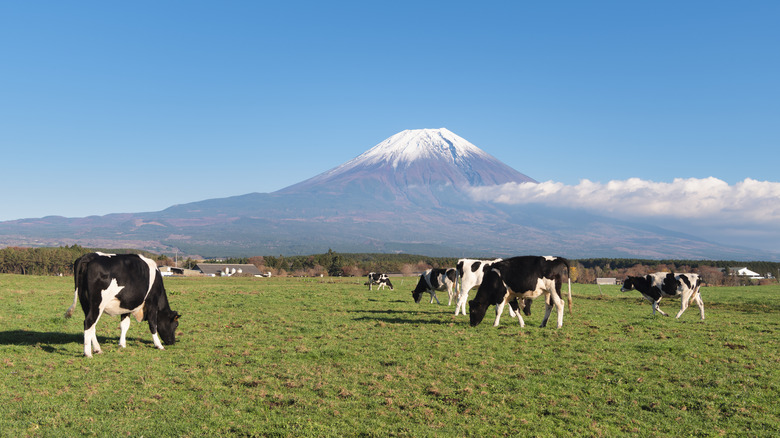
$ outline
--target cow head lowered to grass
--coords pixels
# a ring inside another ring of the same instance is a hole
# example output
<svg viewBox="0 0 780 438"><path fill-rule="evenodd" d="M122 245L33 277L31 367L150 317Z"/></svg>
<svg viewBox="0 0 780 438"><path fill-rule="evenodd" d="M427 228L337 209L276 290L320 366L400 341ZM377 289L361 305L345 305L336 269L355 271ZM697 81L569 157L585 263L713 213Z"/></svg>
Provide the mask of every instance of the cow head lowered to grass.
<svg viewBox="0 0 780 438"><path fill-rule="evenodd" d="M412 292L412 296L415 303L420 303L423 293L429 293L431 297L430 304L435 300L439 305L440 303L436 295L436 291L447 291L450 305L455 297L454 292L454 288L457 275L455 268L443 269L445 268L430 268L420 275L416 288Z"/></svg>
<svg viewBox="0 0 780 438"><path fill-rule="evenodd" d="M101 349L96 336L96 324L103 313L121 317L120 327L121 331L119 345L124 348L126 344L126 334L130 324L130 314L140 321L147 319L154 344L159 349L164 349L160 339L167 345L173 345L176 341L175 333L178 326L179 313L170 309L161 274L153 260L137 254L125 254L121 255L97 253L89 253L74 261L74 274L75 290L73 303L64 315L70 318L78 300L85 315L84 326L84 355L91 358L93 352L100 353Z"/></svg>

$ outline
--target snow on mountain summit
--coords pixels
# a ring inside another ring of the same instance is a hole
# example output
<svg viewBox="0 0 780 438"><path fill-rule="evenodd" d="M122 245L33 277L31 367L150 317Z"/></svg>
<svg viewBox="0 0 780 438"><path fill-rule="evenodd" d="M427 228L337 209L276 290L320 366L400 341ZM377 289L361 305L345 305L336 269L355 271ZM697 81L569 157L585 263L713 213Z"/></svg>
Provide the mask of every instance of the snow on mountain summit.
<svg viewBox="0 0 780 438"><path fill-rule="evenodd" d="M489 157L486 153L461 137L444 128L438 129L428 129L406 130L398 133L383 141L345 165L353 164L357 162L368 164L387 162L392 164L393 168L422 159L441 159L456 163L460 160L481 157Z"/></svg>

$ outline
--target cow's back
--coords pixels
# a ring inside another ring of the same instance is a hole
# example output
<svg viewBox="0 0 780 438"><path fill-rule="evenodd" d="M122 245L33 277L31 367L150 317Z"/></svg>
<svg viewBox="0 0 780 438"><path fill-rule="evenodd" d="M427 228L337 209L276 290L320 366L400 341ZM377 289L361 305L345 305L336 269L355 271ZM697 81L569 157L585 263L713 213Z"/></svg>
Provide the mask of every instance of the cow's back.
<svg viewBox="0 0 780 438"><path fill-rule="evenodd" d="M495 263L488 268L488 272L497 270L502 281L514 291L520 292L535 289L541 270L539 264L539 257L535 256L518 256ZM492 275L486 275L483 284L490 277L491 283L496 283Z"/></svg>
<svg viewBox="0 0 780 438"><path fill-rule="evenodd" d="M84 299L93 300L97 299L96 295L113 287L121 288L114 297L119 301L119 308L130 311L142 305L155 283L157 272L156 264L151 259L135 254L121 254L115 255L89 254L80 260L79 267L80 278L76 281L80 285L80 297Z"/></svg>

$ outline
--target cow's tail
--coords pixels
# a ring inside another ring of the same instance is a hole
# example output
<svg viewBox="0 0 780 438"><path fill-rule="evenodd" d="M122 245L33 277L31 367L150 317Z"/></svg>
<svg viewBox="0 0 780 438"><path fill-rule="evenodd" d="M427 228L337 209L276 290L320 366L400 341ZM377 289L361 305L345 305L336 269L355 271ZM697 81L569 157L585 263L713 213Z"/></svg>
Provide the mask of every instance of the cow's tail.
<svg viewBox="0 0 780 438"><path fill-rule="evenodd" d="M73 303L66 311L64 315L65 318L70 318L72 315L77 303L79 288L81 287L85 287L86 281L86 275L87 265L98 255L94 253L90 253L78 258L74 263L73 267L75 288Z"/></svg>
<svg viewBox="0 0 780 438"><path fill-rule="evenodd" d="M569 261L566 259L564 259L564 263L566 267L568 284L568 306L570 315L574 314L573 313L573 305L571 288L570 267Z"/></svg>
<svg viewBox="0 0 780 438"><path fill-rule="evenodd" d="M78 295L78 287L76 287L74 294L74 299L72 304L66 311L64 315L65 318L70 318L72 315L77 303Z"/></svg>

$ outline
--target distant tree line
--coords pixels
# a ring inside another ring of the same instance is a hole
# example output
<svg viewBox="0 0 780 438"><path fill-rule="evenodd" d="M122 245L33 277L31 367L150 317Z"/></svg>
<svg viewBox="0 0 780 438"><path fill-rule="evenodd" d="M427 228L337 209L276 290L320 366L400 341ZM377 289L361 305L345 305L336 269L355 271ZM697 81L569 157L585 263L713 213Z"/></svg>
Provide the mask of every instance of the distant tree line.
<svg viewBox="0 0 780 438"><path fill-rule="evenodd" d="M276 276L363 276L370 272L396 273L410 276L430 268L441 268L454 267L458 259L453 257L434 257L406 254L354 253L338 253L328 249L328 253L299 256L258 256L243 258L229 258L219 262L234 264L254 264L263 272L271 272ZM700 273L709 285L732 285L774 282L780 275L780 263L761 261L741 262L733 261L691 260L667 260L591 258L572 260L573 271L572 276L573 280L580 283L595 283L596 278L616 278L620 280L629 275L645 275L649 273L667 271ZM78 245L53 248L32 248L8 247L0 250L0 273L31 275L72 275L72 263L82 255L96 250L110 253L141 253L162 265L174 266L175 261L168 256L130 249L106 249L84 248ZM729 275L728 269L733 267L745 267L764 276L771 276L776 278L756 281ZM179 262L179 266L190 267L201 262L190 258Z"/></svg>
<svg viewBox="0 0 780 438"><path fill-rule="evenodd" d="M141 253L153 259L159 264L163 264L167 257L153 254L148 252L129 249L96 249L84 248L78 245L53 248L48 247L42 248L7 247L0 250L0 273L28 275L72 275L74 261L84 254L96 251L116 254L129 253Z"/></svg>

